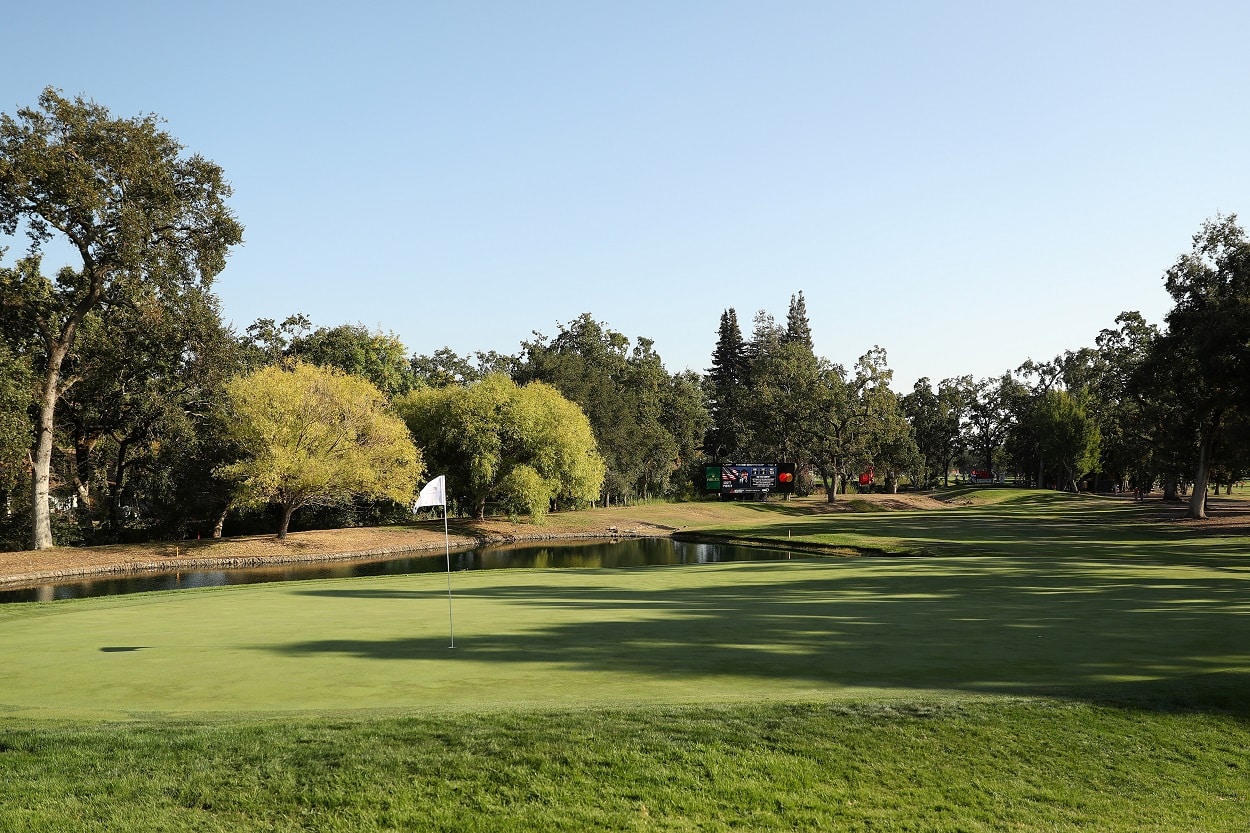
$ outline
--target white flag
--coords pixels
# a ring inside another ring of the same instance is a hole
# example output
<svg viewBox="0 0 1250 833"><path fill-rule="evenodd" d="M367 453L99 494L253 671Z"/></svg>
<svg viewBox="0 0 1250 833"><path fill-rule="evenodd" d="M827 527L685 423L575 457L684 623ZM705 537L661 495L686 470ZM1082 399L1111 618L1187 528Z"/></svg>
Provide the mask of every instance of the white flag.
<svg viewBox="0 0 1250 833"><path fill-rule="evenodd" d="M441 475L428 483L421 491L418 498L413 507L413 511L425 506L441 506L446 507L445 480L445 475Z"/></svg>

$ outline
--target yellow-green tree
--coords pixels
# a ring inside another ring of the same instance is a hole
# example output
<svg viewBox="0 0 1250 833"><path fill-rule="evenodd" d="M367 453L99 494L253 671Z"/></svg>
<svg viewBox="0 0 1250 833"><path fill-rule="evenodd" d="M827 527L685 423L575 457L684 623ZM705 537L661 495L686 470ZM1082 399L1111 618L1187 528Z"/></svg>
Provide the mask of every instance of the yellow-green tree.
<svg viewBox="0 0 1250 833"><path fill-rule="evenodd" d="M244 451L244 458L219 470L222 475L238 482L236 501L241 505L276 504L282 511L278 538L285 538L292 514L302 506L339 504L357 496L391 499L401 503L411 500L423 470L422 458L403 421L391 412L384 396L369 381L331 369L296 363L286 367L274 365L232 380L227 389L232 412L231 437Z"/></svg>
<svg viewBox="0 0 1250 833"><path fill-rule="evenodd" d="M595 501L603 482L605 468L585 413L548 384L534 382L520 387L502 374L490 374L480 381L466 386L417 389L396 401L396 406L426 454L433 470L447 474L448 492L479 518L484 517L487 500L496 500L510 512L538 517L545 513L551 502L568 505Z"/></svg>

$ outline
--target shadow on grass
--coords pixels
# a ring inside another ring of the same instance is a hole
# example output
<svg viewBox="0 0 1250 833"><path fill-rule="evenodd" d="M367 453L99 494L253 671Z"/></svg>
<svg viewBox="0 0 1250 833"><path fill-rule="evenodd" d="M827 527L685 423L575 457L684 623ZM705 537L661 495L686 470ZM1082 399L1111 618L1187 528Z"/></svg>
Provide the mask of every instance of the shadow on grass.
<svg viewBox="0 0 1250 833"><path fill-rule="evenodd" d="M938 511L891 512L813 516L757 524L750 530L753 537L785 538L788 534L819 543L881 549L901 553L953 555L998 555L1052 558L1086 554L1131 557L1137 565L1152 558L1159 563L1193 563L1209 554L1217 559L1248 552L1250 541L1246 536L1197 526L1153 522L1157 509L1110 499L1059 498L1058 502L1043 495L1036 505L1026 500L1015 506L967 507ZM742 532L733 526L706 530L709 534L733 536Z"/></svg>
<svg viewBox="0 0 1250 833"><path fill-rule="evenodd" d="M488 602L501 624L490 632L458 634L455 658L504 663L545 663L586 671L616 671L682 677L714 687L721 676L825 685L1053 696L1144 708L1219 711L1250 718L1250 572L1201 570L1126 573L1103 553L1101 560L1003 557L992 559L935 559L904 570L882 559L883 571L799 562L739 565L713 585L631 589L628 583L551 585L539 579L457 592L458 599ZM379 660L448 659L446 640L439 637L308 641L271 648L285 655L340 654ZM364 587L305 591L318 597L412 600L439 597L435 592L372 591Z"/></svg>

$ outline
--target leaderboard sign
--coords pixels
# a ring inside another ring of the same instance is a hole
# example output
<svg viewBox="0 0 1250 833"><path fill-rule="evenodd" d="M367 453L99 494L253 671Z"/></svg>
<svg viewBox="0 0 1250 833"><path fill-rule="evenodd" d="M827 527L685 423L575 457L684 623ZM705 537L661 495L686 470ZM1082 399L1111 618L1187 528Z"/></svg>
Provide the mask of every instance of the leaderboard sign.
<svg viewBox="0 0 1250 833"><path fill-rule="evenodd" d="M707 493L718 493L724 498L743 497L764 497L773 492L787 494L794 492L796 465L792 463L747 463L741 464L707 465L705 471L706 478L705 489Z"/></svg>

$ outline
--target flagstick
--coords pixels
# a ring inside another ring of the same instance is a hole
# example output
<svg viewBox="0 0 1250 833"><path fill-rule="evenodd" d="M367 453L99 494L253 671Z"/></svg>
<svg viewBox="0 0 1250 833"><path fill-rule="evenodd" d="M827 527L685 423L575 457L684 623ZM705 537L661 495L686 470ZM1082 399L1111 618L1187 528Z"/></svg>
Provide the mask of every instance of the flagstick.
<svg viewBox="0 0 1250 833"><path fill-rule="evenodd" d="M449 610L450 648L454 648L454 614L452 604L451 571L449 549L449 542L447 520L447 507L445 500L443 506L444 512L445 550L447 562L447 580L448 586Z"/></svg>

